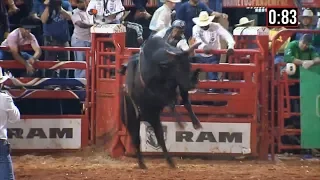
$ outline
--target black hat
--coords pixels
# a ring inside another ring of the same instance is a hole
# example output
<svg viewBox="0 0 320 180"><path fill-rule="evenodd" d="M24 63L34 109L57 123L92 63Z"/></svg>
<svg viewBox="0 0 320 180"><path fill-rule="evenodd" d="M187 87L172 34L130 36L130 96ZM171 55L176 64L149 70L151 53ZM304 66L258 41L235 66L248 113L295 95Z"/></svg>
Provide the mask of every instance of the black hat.
<svg viewBox="0 0 320 180"><path fill-rule="evenodd" d="M20 24L19 28L20 27L21 28L32 29L37 27L36 24L35 20L30 17L25 18L21 19Z"/></svg>

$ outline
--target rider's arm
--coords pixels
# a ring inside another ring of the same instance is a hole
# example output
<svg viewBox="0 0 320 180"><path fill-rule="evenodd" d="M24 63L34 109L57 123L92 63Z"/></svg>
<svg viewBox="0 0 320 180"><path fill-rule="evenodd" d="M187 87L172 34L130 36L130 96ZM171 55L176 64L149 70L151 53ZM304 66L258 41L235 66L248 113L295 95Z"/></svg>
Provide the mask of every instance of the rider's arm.
<svg viewBox="0 0 320 180"><path fill-rule="evenodd" d="M183 50L183 51L187 51L189 48L189 46L186 39L181 39L177 44L177 48L179 48Z"/></svg>
<svg viewBox="0 0 320 180"><path fill-rule="evenodd" d="M297 48L295 47L296 45L295 46L296 41L294 41L289 43L285 50L284 57L284 61L287 63L293 63L297 65L302 65L303 61L295 57L296 54L300 52L297 52Z"/></svg>

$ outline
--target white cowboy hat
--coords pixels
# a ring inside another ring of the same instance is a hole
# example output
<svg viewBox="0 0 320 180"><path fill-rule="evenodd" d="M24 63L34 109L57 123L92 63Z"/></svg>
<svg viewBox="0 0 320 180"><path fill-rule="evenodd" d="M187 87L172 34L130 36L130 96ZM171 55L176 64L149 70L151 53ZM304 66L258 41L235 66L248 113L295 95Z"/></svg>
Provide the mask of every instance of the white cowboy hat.
<svg viewBox="0 0 320 180"><path fill-rule="evenodd" d="M161 3L165 3L167 1L174 3L180 3L182 1L180 0L160 0Z"/></svg>
<svg viewBox="0 0 320 180"><path fill-rule="evenodd" d="M201 13L200 11L199 17L194 18L192 19L195 24L201 27L206 26L208 26L211 22L212 24L212 22L215 17L216 16L209 16L208 12L206 11L202 11Z"/></svg>
<svg viewBox="0 0 320 180"><path fill-rule="evenodd" d="M305 9L302 14L302 15L299 16L299 20L300 22L303 18L307 17L312 18L312 23L310 24L314 24L317 22L315 22L317 18L312 11L313 10L307 9Z"/></svg>
<svg viewBox="0 0 320 180"><path fill-rule="evenodd" d="M243 17L239 20L239 24L236 24L235 27L236 27L244 25L249 24L255 21L253 20L249 20L247 17Z"/></svg>
<svg viewBox="0 0 320 180"><path fill-rule="evenodd" d="M6 81L9 77L10 76L3 75L2 69L0 66L0 84L1 84Z"/></svg>
<svg viewBox="0 0 320 180"><path fill-rule="evenodd" d="M302 16L301 14L299 17L314 17L314 15L312 11L313 10L307 9L303 10Z"/></svg>

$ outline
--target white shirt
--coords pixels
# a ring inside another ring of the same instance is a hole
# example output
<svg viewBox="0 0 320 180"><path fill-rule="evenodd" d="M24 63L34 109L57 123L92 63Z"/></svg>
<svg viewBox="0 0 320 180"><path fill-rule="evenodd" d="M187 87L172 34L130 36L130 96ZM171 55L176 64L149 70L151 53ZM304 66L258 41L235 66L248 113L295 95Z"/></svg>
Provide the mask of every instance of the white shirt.
<svg viewBox="0 0 320 180"><path fill-rule="evenodd" d="M80 21L87 24L93 24L93 20L89 14L85 11L81 10L77 8L78 9L74 9L71 18L74 25L74 31L72 36L77 38L78 39L91 42L91 37L90 28L81 28L75 24L76 22Z"/></svg>
<svg viewBox="0 0 320 180"><path fill-rule="evenodd" d="M212 23L208 26L210 26L208 30L205 30L201 29L201 27L197 25L194 26L192 30L193 34L193 38L195 38L196 43L201 42L199 49L203 49L205 45L209 45L209 44L213 46L213 49L217 49L217 50L221 49L221 48L220 38L222 38L226 41L228 45L228 49L233 49L235 44L235 42L233 36L224 28L218 23ZM203 56L208 57L213 55L204 54L200 54Z"/></svg>
<svg viewBox="0 0 320 180"><path fill-rule="evenodd" d="M176 47L181 49L181 50L185 51L189 49L189 46L186 39L181 39L177 44L177 45ZM163 29L155 34L154 35L154 36L163 38L165 36L166 32L169 28L165 28L167 29Z"/></svg>
<svg viewBox="0 0 320 180"><path fill-rule="evenodd" d="M8 122L13 123L20 121L20 113L17 107L14 105L12 97L5 93L0 93L0 139L4 139L7 140L7 126Z"/></svg>
<svg viewBox="0 0 320 180"><path fill-rule="evenodd" d="M154 13L150 22L149 29L157 32L163 29L171 27L171 20L172 22L171 16L172 10L165 4L162 5L162 6L157 9Z"/></svg>
<svg viewBox="0 0 320 180"><path fill-rule="evenodd" d="M105 17L106 13L105 9L104 8L104 4L106 0L91 0L89 3L86 11L88 12L92 9L96 9L97 10L97 14L94 18L95 22L98 24L107 24L112 22L116 20L120 20L121 18L124 14L124 12L117 14L115 18ZM107 10L111 13L115 13L120 11L125 10L121 0L108 0L107 7L106 5ZM104 18L104 23L103 21Z"/></svg>

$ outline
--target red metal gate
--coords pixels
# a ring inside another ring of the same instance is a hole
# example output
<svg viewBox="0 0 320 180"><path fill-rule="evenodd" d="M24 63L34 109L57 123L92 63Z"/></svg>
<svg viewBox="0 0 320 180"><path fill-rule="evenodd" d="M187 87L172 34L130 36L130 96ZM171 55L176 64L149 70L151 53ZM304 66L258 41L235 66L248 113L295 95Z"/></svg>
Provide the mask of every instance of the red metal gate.
<svg viewBox="0 0 320 180"><path fill-rule="evenodd" d="M268 103L263 95L267 82L267 68L265 56L268 52L253 50L235 50L235 54L232 58L235 63L214 65L204 64L194 64L192 68L200 68L205 72L224 72L233 81L211 81L205 80L200 82L197 89L224 89L225 92L217 94L201 92L191 93L191 101L194 103L201 101L203 104L193 105L193 109L201 121L205 123L227 123L249 124L250 128L248 137L249 145L247 150L242 150L254 156L260 155L260 158L266 158L268 153L269 140L267 112L266 105ZM104 37L98 34L93 34L93 44L92 49L95 50L96 67L95 74L97 82L94 86L96 89L96 98L94 102L96 111L92 118L96 123L95 127L96 131L95 138L103 140L103 144L108 144L105 142L113 142L108 147L110 154L114 157L120 156L124 154L134 154L128 134L121 122L119 114L120 106L119 102L121 89L124 80L116 72L122 63L127 60L130 54L138 49L128 49L124 48L124 33L116 33L108 37ZM267 47L268 40L266 40L267 36L262 36L258 38L257 43L259 47ZM177 105L177 111L182 115L182 119L189 121L189 118L181 105ZM215 151L215 154L225 153L242 154L239 149L234 153L236 151L226 151L222 149ZM226 105L218 107L206 103L214 101L224 101ZM171 117L164 116L161 120L165 123L175 121ZM180 150L176 149L170 151L176 154L186 154ZM239 60L244 57L249 57L247 63ZM106 42L112 42L112 48L106 46ZM257 114L259 107L261 112L266 113L261 116ZM225 51L216 51L212 53L218 54L225 53ZM148 152L146 149L145 154L151 153L154 154L158 152ZM114 62L110 63L112 58L114 58ZM257 104L261 102L262 108ZM201 154L206 154L202 151Z"/></svg>

